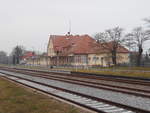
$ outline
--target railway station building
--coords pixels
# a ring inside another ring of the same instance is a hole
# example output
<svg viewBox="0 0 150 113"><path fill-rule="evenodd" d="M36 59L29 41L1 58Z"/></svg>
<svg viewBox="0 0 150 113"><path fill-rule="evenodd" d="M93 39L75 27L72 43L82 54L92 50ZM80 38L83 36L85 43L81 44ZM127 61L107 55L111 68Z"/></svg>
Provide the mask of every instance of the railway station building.
<svg viewBox="0 0 150 113"><path fill-rule="evenodd" d="M65 65L72 66L108 66L112 65L112 59L111 54L108 50L101 46L101 44L99 43L94 39L88 35L74 35L69 34L65 35L50 35L47 49L47 53L49 61L48 63L49 65L62 66L67 66ZM117 50L117 64L129 63L129 51L124 47L120 45ZM111 42L109 45L111 46Z"/></svg>

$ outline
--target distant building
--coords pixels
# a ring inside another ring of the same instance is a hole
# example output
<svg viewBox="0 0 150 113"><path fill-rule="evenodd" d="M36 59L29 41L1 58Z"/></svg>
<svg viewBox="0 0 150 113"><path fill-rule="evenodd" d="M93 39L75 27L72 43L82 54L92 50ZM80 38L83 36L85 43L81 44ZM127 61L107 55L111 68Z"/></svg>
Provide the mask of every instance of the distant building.
<svg viewBox="0 0 150 113"><path fill-rule="evenodd" d="M19 63L23 64L26 64L28 60L34 57L35 57L35 53L31 51L28 51L24 53L22 57L21 55L21 62Z"/></svg>
<svg viewBox="0 0 150 113"><path fill-rule="evenodd" d="M22 60L25 60L31 57L35 56L35 53L30 51L27 51L27 53L26 51L22 57Z"/></svg>

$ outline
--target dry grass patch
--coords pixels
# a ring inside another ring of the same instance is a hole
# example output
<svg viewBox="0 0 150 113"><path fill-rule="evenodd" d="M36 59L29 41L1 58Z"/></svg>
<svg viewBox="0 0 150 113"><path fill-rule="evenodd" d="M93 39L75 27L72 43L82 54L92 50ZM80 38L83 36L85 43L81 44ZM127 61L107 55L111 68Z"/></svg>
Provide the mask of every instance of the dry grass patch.
<svg viewBox="0 0 150 113"><path fill-rule="evenodd" d="M88 113L88 112L81 110L71 105L63 103L64 102L58 101L56 100L43 95L31 92L26 89L16 85L12 83L1 78L0 79L0 113Z"/></svg>

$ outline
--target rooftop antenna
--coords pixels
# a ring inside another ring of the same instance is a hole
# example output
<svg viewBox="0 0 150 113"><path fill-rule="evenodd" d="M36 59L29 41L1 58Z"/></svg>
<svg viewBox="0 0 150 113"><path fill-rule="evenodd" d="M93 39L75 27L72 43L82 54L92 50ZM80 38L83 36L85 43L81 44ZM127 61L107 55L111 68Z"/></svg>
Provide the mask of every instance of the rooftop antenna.
<svg viewBox="0 0 150 113"><path fill-rule="evenodd" d="M69 20L69 30L68 35L72 34L71 33L71 20Z"/></svg>

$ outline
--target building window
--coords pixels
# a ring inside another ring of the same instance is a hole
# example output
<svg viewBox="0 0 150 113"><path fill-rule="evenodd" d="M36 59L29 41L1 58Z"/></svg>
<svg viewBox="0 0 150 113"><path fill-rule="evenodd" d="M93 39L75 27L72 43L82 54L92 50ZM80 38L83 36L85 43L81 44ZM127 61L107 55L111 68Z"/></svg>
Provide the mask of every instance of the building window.
<svg viewBox="0 0 150 113"><path fill-rule="evenodd" d="M86 56L82 56L82 61L83 63L87 63L87 57Z"/></svg>
<svg viewBox="0 0 150 113"><path fill-rule="evenodd" d="M95 60L99 60L99 57L94 56L93 58L94 62Z"/></svg>

